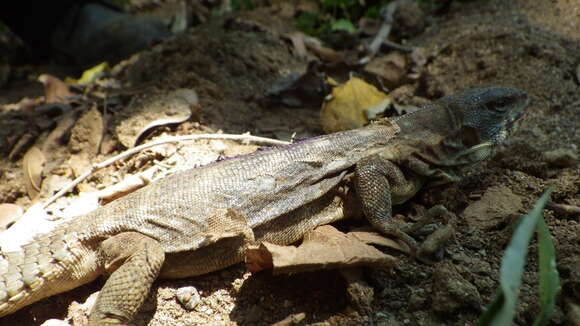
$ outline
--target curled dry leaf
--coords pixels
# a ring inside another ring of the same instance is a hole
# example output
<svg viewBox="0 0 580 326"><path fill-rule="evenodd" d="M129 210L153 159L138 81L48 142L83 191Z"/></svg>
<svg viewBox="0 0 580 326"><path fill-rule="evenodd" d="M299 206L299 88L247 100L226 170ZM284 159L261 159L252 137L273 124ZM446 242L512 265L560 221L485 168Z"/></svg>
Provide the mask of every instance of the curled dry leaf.
<svg viewBox="0 0 580 326"><path fill-rule="evenodd" d="M345 62L344 58L341 54L330 48L323 46L321 42L316 38L304 36L303 40L305 45L308 50L314 54L323 61L330 63L336 63Z"/></svg>
<svg viewBox="0 0 580 326"><path fill-rule="evenodd" d="M31 199L36 199L40 192L42 180L42 173L45 161L45 157L42 151L36 146L32 146L23 157L23 173L25 185L28 194Z"/></svg>
<svg viewBox="0 0 580 326"><path fill-rule="evenodd" d="M383 253L377 249L343 233L329 225L324 225L306 234L302 243L299 247L289 246L281 246L265 242L256 249L247 249L246 254L246 265L251 272L255 272L265 269L273 269L274 274L303 272L326 269L345 268L359 266L370 266L386 268L392 267L397 260L393 257Z"/></svg>
<svg viewBox="0 0 580 326"><path fill-rule="evenodd" d="M384 111L391 103L390 97L380 91L375 87L358 78L351 78L348 82L333 89L331 99L323 104L321 115L321 121L324 132L329 133L358 128L367 125L369 116L373 118Z"/></svg>
<svg viewBox="0 0 580 326"><path fill-rule="evenodd" d="M0 204L0 232L5 230L23 215L23 209L18 205L10 203Z"/></svg>
<svg viewBox="0 0 580 326"><path fill-rule="evenodd" d="M38 77L38 81L44 85L45 101L47 103L66 103L68 98L75 95L70 91L68 86L62 81L56 77L48 74L43 74Z"/></svg>
<svg viewBox="0 0 580 326"><path fill-rule="evenodd" d="M160 126L185 122L192 116L192 113L197 113L199 101L197 93L192 89L180 89L161 96L157 95L140 101L135 101L135 103L127 108L124 114L128 117L118 125L115 130L118 138L125 147L129 148L133 147L142 141L145 134L153 128Z"/></svg>
<svg viewBox="0 0 580 326"><path fill-rule="evenodd" d="M408 68L407 61L405 55L399 52L392 52L385 56L373 59L365 66L364 71L369 74L376 76L381 82L384 85L390 89L394 89L404 83Z"/></svg>

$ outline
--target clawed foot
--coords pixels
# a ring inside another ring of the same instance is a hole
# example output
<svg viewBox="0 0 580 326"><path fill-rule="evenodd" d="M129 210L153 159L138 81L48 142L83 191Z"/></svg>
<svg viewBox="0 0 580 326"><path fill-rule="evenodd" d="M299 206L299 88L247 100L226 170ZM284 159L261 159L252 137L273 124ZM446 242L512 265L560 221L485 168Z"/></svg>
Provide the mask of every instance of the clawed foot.
<svg viewBox="0 0 580 326"><path fill-rule="evenodd" d="M454 233L453 227L447 226L437 228L432 222L436 219L449 215L449 211L442 205L437 205L432 207L415 223L391 223L388 227L384 229L384 233L395 237L409 247L411 256L426 264L433 264L438 259L434 259L441 251ZM423 243L419 245L416 241L410 234L422 233L426 229L430 229L429 234Z"/></svg>

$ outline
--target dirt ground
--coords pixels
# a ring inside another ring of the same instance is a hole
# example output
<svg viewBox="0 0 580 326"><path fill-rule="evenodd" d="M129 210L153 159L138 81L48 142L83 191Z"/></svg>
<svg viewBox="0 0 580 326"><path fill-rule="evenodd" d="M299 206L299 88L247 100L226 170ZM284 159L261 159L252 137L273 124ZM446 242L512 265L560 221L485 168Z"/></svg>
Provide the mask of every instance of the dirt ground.
<svg viewBox="0 0 580 326"><path fill-rule="evenodd" d="M405 215L413 214L416 205L427 207L443 203L456 217L447 223L455 229L455 235L436 264L423 264L403 255L393 270L364 269L360 294L348 294L346 284L339 271L325 271L286 276L272 276L265 272L252 275L241 265L207 275L188 279L156 282L137 320L137 325L270 325L295 314L297 320L283 325L472 325L496 292L501 259L517 219L529 210L548 186L554 187L553 202L580 206L580 80L580 2L573 0L482 0L477 1L454 1L445 13L426 17L428 25L424 32L408 40L404 45L423 48L426 60L420 78L406 86L412 96L434 99L468 88L497 85L517 87L528 92L534 101L520 129L490 161L469 170L460 183L420 192L409 204L398 206L394 212ZM288 140L293 136L299 139L320 134L319 107L287 108L277 104L264 105L260 97L280 77L306 70L307 60L298 58L284 34L293 31L292 24L275 9L267 7L237 15L233 18L217 18L191 29L145 52L119 76L123 86L119 91L122 101L140 94L164 94L179 88L194 88L199 97L199 111L191 120L176 127L163 127L161 133L174 135L204 132L244 133ZM579 216L545 209L545 216L556 245L558 267L563 285L551 325L580 325L579 309L580 233ZM66 319L73 325L83 325L86 317L80 304L104 284L100 279L81 288L43 300L0 320L0 325L39 325L51 318ZM530 325L538 312L537 246L531 245L515 325ZM6 157L0 160L0 203L16 203L27 209L30 204L21 175L21 160L9 161L7 151L1 150ZM253 151L257 147L229 142L204 141L194 150L179 148L189 165L202 164L220 157ZM42 95L42 86L15 78L0 91L0 105L18 102L25 96L32 98ZM136 158L128 163L115 166L90 178L80 192L100 189L100 184L111 185L115 180L110 171L132 172L139 164ZM201 296L201 304L189 311L175 299L176 291L187 286L195 286ZM90 159L98 163L123 149L114 139L115 111L103 143L109 147ZM63 162L70 153L70 144L52 157ZM6 127L10 116L0 110L0 127ZM49 68L27 68L45 73Z"/></svg>

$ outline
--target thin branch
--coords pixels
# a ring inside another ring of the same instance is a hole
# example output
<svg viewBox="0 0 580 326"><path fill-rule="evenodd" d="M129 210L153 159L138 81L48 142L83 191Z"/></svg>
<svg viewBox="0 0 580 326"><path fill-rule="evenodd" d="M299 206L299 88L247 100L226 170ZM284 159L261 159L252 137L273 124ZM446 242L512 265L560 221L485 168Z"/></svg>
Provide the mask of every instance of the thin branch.
<svg viewBox="0 0 580 326"><path fill-rule="evenodd" d="M393 1L385 7L381 8L380 14L383 21L379 31L371 43L368 47L368 54L363 58L359 60L359 64L365 64L369 62L380 50L381 46L387 39L391 32L392 27L394 22L394 14L398 6L398 2Z"/></svg>
<svg viewBox="0 0 580 326"><path fill-rule="evenodd" d="M546 208L564 214L576 215L580 215L580 207L578 206L564 204L560 204L550 201L546 204Z"/></svg>
<svg viewBox="0 0 580 326"><path fill-rule="evenodd" d="M161 139L134 147L111 158L100 163L93 164L90 169L82 174L59 191L45 202L42 207L45 209L58 198L72 190L77 185L95 172L112 164L117 161L125 158L148 148L163 144L203 139L223 139L236 140L276 145L286 145L291 143L289 142L262 137L254 136L247 134L238 135L228 134L199 134L197 135L193 135L170 137Z"/></svg>

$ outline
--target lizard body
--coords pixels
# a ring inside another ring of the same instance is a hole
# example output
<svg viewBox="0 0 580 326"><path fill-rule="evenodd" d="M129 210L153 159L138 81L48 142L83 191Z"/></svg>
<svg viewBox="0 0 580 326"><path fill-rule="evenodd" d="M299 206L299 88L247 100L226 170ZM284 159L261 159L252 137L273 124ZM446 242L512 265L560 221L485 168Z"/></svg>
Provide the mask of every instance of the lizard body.
<svg viewBox="0 0 580 326"><path fill-rule="evenodd" d="M248 244L263 241L284 245L300 240L305 233L321 225L362 212L373 226L383 233L397 236L412 245L413 239L390 225L391 207L410 199L424 184L439 184L456 180L458 169L489 157L496 145L502 142L513 129L514 124L522 115L529 102L527 95L520 90L500 87L473 90L441 99L421 110L392 120L382 120L363 128L313 138L290 145L263 150L177 173L154 183L85 215L64 223L51 232L37 237L18 252L0 253L5 259L0 265L0 316L6 315L43 298L80 286L103 274L110 275L90 315L89 325L129 324L148 294L150 286L157 277L180 278L208 273L243 261L244 250Z"/></svg>

